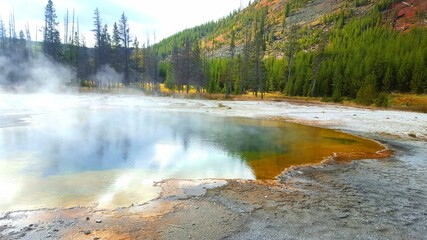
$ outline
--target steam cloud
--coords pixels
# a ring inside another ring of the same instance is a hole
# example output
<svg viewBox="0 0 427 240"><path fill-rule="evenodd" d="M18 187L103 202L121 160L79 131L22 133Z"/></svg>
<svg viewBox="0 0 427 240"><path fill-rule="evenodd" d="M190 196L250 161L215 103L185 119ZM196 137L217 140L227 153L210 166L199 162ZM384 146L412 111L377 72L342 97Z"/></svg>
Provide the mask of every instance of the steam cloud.
<svg viewBox="0 0 427 240"><path fill-rule="evenodd" d="M104 85L110 83L118 83L123 82L124 77L123 74L120 74L116 72L113 68L108 65L103 65L93 78L98 82Z"/></svg>
<svg viewBox="0 0 427 240"><path fill-rule="evenodd" d="M0 89L2 90L18 92L40 92L44 93L53 92L58 92L63 91L65 86L76 80L76 72L75 70L60 64L54 62L43 56L39 56L26 61L20 61L4 56L0 56Z"/></svg>

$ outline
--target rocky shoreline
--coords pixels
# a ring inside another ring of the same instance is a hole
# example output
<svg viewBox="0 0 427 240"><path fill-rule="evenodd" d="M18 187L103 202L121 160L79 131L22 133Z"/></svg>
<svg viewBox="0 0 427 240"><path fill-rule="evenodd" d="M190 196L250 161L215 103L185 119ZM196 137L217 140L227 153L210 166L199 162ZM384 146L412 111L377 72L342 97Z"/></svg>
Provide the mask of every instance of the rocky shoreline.
<svg viewBox="0 0 427 240"><path fill-rule="evenodd" d="M421 177L427 169L412 169L399 159L406 156L408 152L418 151L415 145L388 142L396 152L395 156L385 160L354 161L350 163L340 163L331 161L315 166L296 167L283 173L277 181L219 180L169 180L159 183L163 191L160 197L146 204L113 210L98 210L91 208L56 209L5 213L0 218L1 239L141 239L222 239L424 239L427 231L427 211L425 183ZM413 183L420 180L420 184Z"/></svg>

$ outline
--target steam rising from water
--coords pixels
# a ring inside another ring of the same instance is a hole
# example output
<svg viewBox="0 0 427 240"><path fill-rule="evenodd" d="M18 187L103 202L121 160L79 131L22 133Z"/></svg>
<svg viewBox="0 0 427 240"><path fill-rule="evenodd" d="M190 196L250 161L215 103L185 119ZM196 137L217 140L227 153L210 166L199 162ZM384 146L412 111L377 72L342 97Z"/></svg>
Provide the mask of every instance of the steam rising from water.
<svg viewBox="0 0 427 240"><path fill-rule="evenodd" d="M22 92L39 92L43 93L64 91L66 86L71 84L73 80L76 81L76 70L58 63L53 62L44 56L41 55L37 57L22 61L4 56L0 56L0 88L5 91Z"/></svg>
<svg viewBox="0 0 427 240"><path fill-rule="evenodd" d="M78 205L85 206L96 204L103 207L116 206L126 206L132 203L140 203L156 197L158 189L151 186L153 182L171 178L199 179L212 178L238 178L255 179L251 168L237 156L228 154L226 149L214 142L205 135L211 120L196 116L160 112L144 107L149 100L136 97L119 97L100 95L59 95L39 94L0 94L0 188L7 197L0 202L0 211L49 207L70 207Z"/></svg>
<svg viewBox="0 0 427 240"><path fill-rule="evenodd" d="M120 74L115 71L112 67L108 65L105 65L100 68L100 69L93 77L96 81L102 84L117 83L123 82L124 76L123 74Z"/></svg>
<svg viewBox="0 0 427 240"><path fill-rule="evenodd" d="M78 86L79 82L76 71L74 68L52 61L48 58L42 55L36 57L32 57L28 60L16 59L0 55L0 92L29 93L47 93L74 92L75 89L70 86ZM124 78L123 74L117 73L110 65L103 65L96 74L92 75L89 80L93 80L102 86L109 84L114 84L122 82Z"/></svg>

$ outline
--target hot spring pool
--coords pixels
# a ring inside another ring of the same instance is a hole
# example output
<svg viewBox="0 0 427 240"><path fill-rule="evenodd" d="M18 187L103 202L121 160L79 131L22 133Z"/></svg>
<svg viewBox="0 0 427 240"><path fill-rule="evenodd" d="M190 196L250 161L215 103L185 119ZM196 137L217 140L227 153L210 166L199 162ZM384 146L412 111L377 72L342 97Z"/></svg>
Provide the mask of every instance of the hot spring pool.
<svg viewBox="0 0 427 240"><path fill-rule="evenodd" d="M174 112L170 110L130 106L123 104L110 104L106 103L73 105L69 103L71 107L43 110L43 104L34 109L30 106L17 109L4 110L0 116L0 187L3 196L0 205L0 211L59 207L86 206L113 207L127 206L133 203L142 203L157 196L159 189L152 186L153 182L171 178L192 179L218 178L225 179L273 179L289 166L314 163L318 163L334 153L350 154L361 153L372 154L384 148L378 143L339 132L278 121L241 118L220 117L199 113Z"/></svg>

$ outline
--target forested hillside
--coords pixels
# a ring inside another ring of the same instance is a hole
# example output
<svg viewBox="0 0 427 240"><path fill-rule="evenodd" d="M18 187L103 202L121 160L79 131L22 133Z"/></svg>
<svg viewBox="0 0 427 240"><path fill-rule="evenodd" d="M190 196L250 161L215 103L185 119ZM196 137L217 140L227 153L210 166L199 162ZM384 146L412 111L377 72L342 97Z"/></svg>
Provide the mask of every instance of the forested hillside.
<svg viewBox="0 0 427 240"><path fill-rule="evenodd" d="M191 84L210 93L241 94L249 91L262 97L265 92L279 91L286 95L322 97L327 100L340 101L345 98L353 99L362 104L371 105L375 100L378 105L387 105L387 93L400 92L427 93L427 20L426 15L427 5L424 1L416 0L406 2L395 0L320 1L294 0L260 0L254 2L247 8L241 11L236 11L215 23L210 23L193 29L189 29L167 39L154 46L165 60L163 67L167 73L167 87L172 88ZM202 78L192 78L192 72Z"/></svg>

